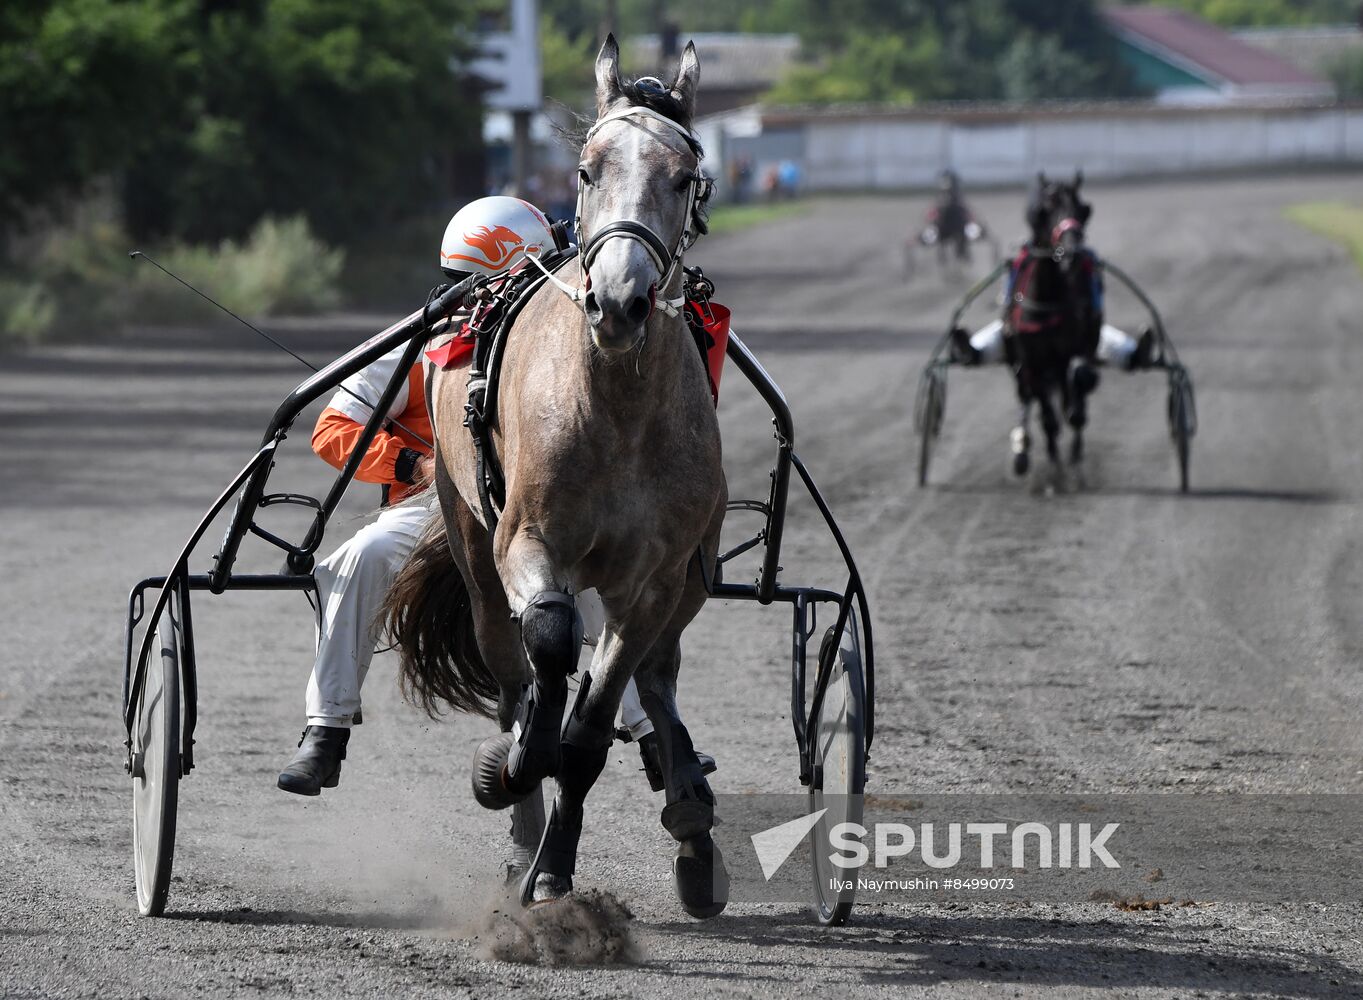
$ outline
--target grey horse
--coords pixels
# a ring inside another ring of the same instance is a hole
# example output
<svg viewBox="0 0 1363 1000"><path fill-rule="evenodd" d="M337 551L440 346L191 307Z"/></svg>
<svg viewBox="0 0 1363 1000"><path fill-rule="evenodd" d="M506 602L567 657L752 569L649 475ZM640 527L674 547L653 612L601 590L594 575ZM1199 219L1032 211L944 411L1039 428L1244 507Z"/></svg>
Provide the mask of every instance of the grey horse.
<svg viewBox="0 0 1363 1000"><path fill-rule="evenodd" d="M521 901L553 899L571 891L586 796L604 767L622 694L632 675L659 738L666 795L661 823L680 844L673 868L678 897L692 916L716 916L727 902L727 877L712 838L713 798L674 700L682 634L707 599L698 553L714 559L727 500L719 430L702 358L676 307L682 293L681 255L705 227L697 212L700 148L690 128L700 68L693 44L686 47L673 82L621 80L616 41L609 37L596 58L597 116L581 150L578 212L583 253L529 300L506 339L493 439L505 476L505 502L494 530L486 523L479 498L474 444L464 425L467 379L463 371L436 372L429 393L437 442L436 484L441 512L392 588L387 611L389 631L402 647L402 676L407 692L432 712L446 705L495 715L503 732L484 741L473 762L475 794L484 806L513 808L512 838L522 866ZM564 715L582 641L577 595L594 587L604 604L605 626L565 721ZM550 776L559 785L546 823L539 787Z"/></svg>

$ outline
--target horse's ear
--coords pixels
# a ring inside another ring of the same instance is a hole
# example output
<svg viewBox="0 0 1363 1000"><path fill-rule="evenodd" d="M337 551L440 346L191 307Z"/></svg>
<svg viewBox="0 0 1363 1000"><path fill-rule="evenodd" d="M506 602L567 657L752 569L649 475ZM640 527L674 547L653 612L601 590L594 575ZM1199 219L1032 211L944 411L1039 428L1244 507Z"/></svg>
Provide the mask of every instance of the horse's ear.
<svg viewBox="0 0 1363 1000"><path fill-rule="evenodd" d="M619 47L614 35L610 33L603 44L597 58L595 66L597 111L598 117L605 114L611 106L621 95L619 76Z"/></svg>
<svg viewBox="0 0 1363 1000"><path fill-rule="evenodd" d="M699 82L700 68L698 56L693 42L689 42L681 56L678 71L672 89L678 96L688 121L694 116L697 90Z"/></svg>
<svg viewBox="0 0 1363 1000"><path fill-rule="evenodd" d="M1084 178L1082 168L1077 168L1074 177L1073 187L1076 192L1079 190L1083 183Z"/></svg>

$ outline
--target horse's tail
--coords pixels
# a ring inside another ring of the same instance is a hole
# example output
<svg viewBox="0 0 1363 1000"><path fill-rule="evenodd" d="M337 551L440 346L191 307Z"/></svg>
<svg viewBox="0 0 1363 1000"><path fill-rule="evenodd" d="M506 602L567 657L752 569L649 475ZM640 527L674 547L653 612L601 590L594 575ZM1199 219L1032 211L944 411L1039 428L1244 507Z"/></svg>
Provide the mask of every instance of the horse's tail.
<svg viewBox="0 0 1363 1000"><path fill-rule="evenodd" d="M443 517L437 511L427 524L420 539L392 582L378 617L390 642L400 648L400 685L405 698L436 719L447 705L456 710L493 717L501 687L483 660L475 636L469 590L453 558Z"/></svg>

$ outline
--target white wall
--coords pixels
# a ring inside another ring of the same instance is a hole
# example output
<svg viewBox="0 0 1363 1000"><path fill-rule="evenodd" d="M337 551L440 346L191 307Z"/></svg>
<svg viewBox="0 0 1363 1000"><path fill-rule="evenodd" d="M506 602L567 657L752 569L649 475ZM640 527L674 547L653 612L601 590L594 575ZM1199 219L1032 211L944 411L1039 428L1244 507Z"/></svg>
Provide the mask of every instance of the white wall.
<svg viewBox="0 0 1363 1000"><path fill-rule="evenodd" d="M1022 114L1010 120L1005 115L843 119L813 115L796 125L804 132L805 185L812 190L899 188L932 184L938 171L951 165L970 183L1023 183L1040 170L1057 173L1081 167L1092 178L1112 178L1244 168L1353 163L1363 164L1363 108L1306 109L1167 110L1148 114L1128 111ZM783 130L796 124L786 118Z"/></svg>

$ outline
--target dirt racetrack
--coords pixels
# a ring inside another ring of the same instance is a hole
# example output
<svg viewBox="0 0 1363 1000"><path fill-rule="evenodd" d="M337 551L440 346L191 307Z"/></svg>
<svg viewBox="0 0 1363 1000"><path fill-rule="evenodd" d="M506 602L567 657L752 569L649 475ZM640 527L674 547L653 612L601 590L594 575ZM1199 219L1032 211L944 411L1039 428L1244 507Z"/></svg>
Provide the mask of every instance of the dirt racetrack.
<svg viewBox="0 0 1363 1000"><path fill-rule="evenodd" d="M167 919L140 920L132 898L129 798L117 712L124 598L135 579L165 571L200 512L254 448L270 411L303 373L243 330L158 330L0 358L0 590L5 621L0 667L0 996L347 996L1081 996L1105 990L1136 997L1363 996L1363 905L1223 904L1127 913L1108 905L924 904L860 908L846 929L820 930L802 907L736 907L708 925L686 919L670 893L669 845L630 748L617 745L590 802L578 884L614 890L636 914L637 965L566 970L488 961L476 936L498 872L506 818L479 810L468 791L468 760L489 724L464 718L433 725L399 699L389 654L376 660L340 788L310 801L276 791L273 779L296 741L313 635L302 596L200 596L195 606L201 692L197 771L182 785L176 872ZM1132 274L1156 300L1196 379L1201 420L1190 496L1178 496L1160 377L1108 373L1094 403L1086 488L1046 497L1015 483L1006 469L1013 396L1003 371L953 373L946 426L928 490L913 485L911 405L919 370L963 285L900 279L900 244L924 202L920 198L819 199L808 214L703 242L697 253L741 331L791 399L801 453L822 485L861 562L878 628L879 724L868 789L884 795L947 791L1363 791L1361 712L1363 429L1363 284L1345 251L1282 220L1282 206L1311 198L1358 198L1360 176L1311 176L1093 188L1092 244ZM717 791L798 791L787 709L787 614L712 604L688 634L680 697L698 746L718 756ZM770 425L756 400L730 371L720 407L732 493L759 496L771 455ZM794 508L787 532L786 579L837 585L835 556L806 505ZM333 326L280 324L280 332L312 359L328 361L388 317ZM1007 238L1021 235L1021 193L980 195L975 209ZM274 485L320 486L326 475L299 433ZM339 539L376 500L357 486L330 537ZM240 568L275 568L256 545ZM1115 294L1110 319L1135 319Z"/></svg>

